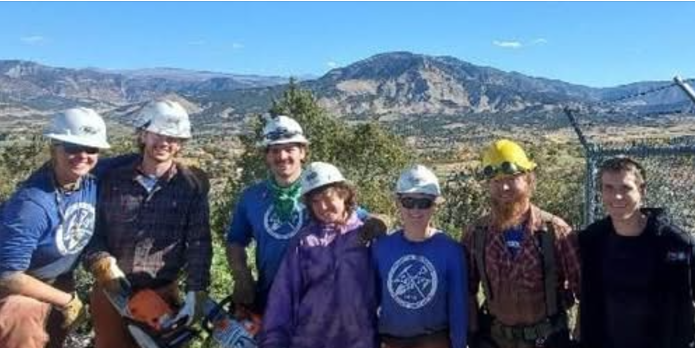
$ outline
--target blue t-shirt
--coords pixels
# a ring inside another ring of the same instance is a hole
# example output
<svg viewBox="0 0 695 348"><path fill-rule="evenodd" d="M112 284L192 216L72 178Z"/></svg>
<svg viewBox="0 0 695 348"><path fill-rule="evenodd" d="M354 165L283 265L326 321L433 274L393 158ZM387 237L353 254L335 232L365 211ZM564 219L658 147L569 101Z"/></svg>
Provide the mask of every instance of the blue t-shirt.
<svg viewBox="0 0 695 348"><path fill-rule="evenodd" d="M513 258L518 254L521 249L521 243L523 239L524 235L524 225L519 225L508 229L503 232L504 240L505 240L505 244L510 252Z"/></svg>
<svg viewBox="0 0 695 348"><path fill-rule="evenodd" d="M426 240L417 242L406 239L402 230L380 238L372 246L373 259L378 270L380 299L379 333L404 338L428 334L448 329L453 348L466 348L467 312L467 271L462 246L440 231Z"/></svg>
<svg viewBox="0 0 695 348"><path fill-rule="evenodd" d="M3 206L0 216L0 276L22 271L43 281L51 280L74 269L81 253L94 233L95 209L97 196L96 181L92 175L84 176L78 190L71 192L63 192L55 187L51 166L45 165L30 176Z"/></svg>
<svg viewBox="0 0 695 348"><path fill-rule="evenodd" d="M257 242L256 253L256 263L259 275L258 285L259 299L260 303L264 304L270 287L291 239L307 224L309 217L304 204L298 201L295 206L288 220L283 223L273 207L273 197L266 180L250 187L244 191L233 213L232 220L227 236L227 242L246 246L253 240Z"/></svg>

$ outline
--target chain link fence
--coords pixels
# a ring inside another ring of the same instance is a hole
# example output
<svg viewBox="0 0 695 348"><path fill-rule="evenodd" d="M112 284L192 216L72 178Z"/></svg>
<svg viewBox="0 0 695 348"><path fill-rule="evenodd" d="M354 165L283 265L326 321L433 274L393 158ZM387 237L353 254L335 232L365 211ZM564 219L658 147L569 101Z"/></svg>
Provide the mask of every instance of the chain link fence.
<svg viewBox="0 0 695 348"><path fill-rule="evenodd" d="M687 96L693 101L693 105L687 105L680 109L654 112L640 115L624 113L617 123L624 128L631 125L650 126L661 131L654 135L645 134L627 141L617 142L606 136L606 129L610 127L610 121L597 128L591 121L606 115L589 112L581 113L568 108L564 110L584 150L586 161L586 176L584 184L584 193L585 201L583 223L586 225L605 215L601 203L598 170L604 160L618 156L627 156L639 162L646 171L647 190L644 205L650 207L658 207L666 210L673 222L691 233L695 233L695 126L695 118L693 110L695 105L695 93L688 83L694 79L685 80L675 76L674 83L636 94L619 97L620 102L660 92L666 89L680 87ZM594 137L588 136L588 132L593 133ZM577 114L584 116L578 119Z"/></svg>

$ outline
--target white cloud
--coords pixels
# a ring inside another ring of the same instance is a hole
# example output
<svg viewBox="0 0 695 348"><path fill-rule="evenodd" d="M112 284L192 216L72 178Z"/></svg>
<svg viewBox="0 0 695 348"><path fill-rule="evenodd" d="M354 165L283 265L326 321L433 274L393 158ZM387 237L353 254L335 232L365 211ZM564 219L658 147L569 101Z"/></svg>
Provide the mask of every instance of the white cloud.
<svg viewBox="0 0 695 348"><path fill-rule="evenodd" d="M494 40L492 43L493 45L504 48L508 48L517 49L523 47L522 43L517 41L502 41Z"/></svg>
<svg viewBox="0 0 695 348"><path fill-rule="evenodd" d="M531 43L533 45L543 45L548 43L548 40L544 38L536 38L538 39L534 39Z"/></svg>
<svg viewBox="0 0 695 348"><path fill-rule="evenodd" d="M325 64L330 68L333 69L337 67L338 67L339 64L337 62L333 61L329 61Z"/></svg>
<svg viewBox="0 0 695 348"><path fill-rule="evenodd" d="M244 45L240 43L236 42L234 43L232 43L232 48L235 49L240 49L244 48Z"/></svg>
<svg viewBox="0 0 695 348"><path fill-rule="evenodd" d="M45 41L45 37L38 35L33 35L31 36L25 36L20 38L21 41L27 44L38 44Z"/></svg>

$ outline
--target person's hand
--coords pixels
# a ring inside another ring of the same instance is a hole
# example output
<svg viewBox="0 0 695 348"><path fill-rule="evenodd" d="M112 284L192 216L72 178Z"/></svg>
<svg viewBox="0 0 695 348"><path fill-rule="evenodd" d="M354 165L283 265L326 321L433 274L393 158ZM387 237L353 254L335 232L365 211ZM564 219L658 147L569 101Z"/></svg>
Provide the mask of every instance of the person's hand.
<svg viewBox="0 0 695 348"><path fill-rule="evenodd" d="M366 244L376 238L380 236L385 235L388 229L388 225L389 219L384 215L380 215L370 214L364 222L360 232L360 238L362 242Z"/></svg>
<svg viewBox="0 0 695 348"><path fill-rule="evenodd" d="M122 289L124 282L127 283L125 274L118 266L115 258L109 256L98 259L91 267L91 271L98 285L110 292L117 293Z"/></svg>
<svg viewBox="0 0 695 348"><path fill-rule="evenodd" d="M234 284L234 288L232 294L232 299L233 303L243 305L247 307L252 307L255 301L256 287L255 283L252 277L236 277Z"/></svg>
<svg viewBox="0 0 695 348"><path fill-rule="evenodd" d="M61 314L63 320L61 325L62 329L70 331L82 324L86 318L86 313L84 305L77 295L76 293L72 293L72 297L70 301L64 306L54 306L53 308Z"/></svg>
<svg viewBox="0 0 695 348"><path fill-rule="evenodd" d="M173 320L173 322L177 322L185 318L185 325L190 326L194 323L198 322L203 314L203 308L204 302L208 295L203 291L189 291L186 295L183 306L179 311Z"/></svg>

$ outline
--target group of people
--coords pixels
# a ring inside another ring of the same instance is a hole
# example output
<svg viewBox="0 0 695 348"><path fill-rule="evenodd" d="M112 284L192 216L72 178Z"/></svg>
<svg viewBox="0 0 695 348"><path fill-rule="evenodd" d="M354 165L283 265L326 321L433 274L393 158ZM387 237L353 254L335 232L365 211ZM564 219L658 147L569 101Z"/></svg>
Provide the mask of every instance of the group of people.
<svg viewBox="0 0 695 348"><path fill-rule="evenodd" d="M400 216L400 227L388 232L382 217L359 206L358 189L334 164L319 162L305 164L310 146L301 126L289 116L276 116L267 121L258 144L270 173L267 179L244 189L235 206L226 239L226 255L234 281L232 296L235 303L264 316L257 342L262 348L489 348L563 348L577 345L588 348L686 348L695 345L694 305L695 243L692 236L671 223L663 210L643 207L647 176L639 163L624 156L607 160L600 168L600 187L607 216L577 233L562 219L532 204L536 165L516 142L504 139L493 142L482 154L482 170L490 197L490 212L465 228L459 242L434 225L435 212L445 199L435 173L421 164L406 168L394 182L393 198ZM178 103L162 99L142 108L137 133L138 153L97 161L100 149L109 148L104 121L95 111L84 108L71 109L53 118L44 135L50 139L51 159L21 184L0 211L0 347L61 347L68 332L85 318L84 305L76 294L73 273L80 262L93 274L96 283L89 298L96 347L136 347L123 319L104 294L127 281L133 289L151 289L176 308L175 318L190 326L199 321L210 280L212 249L209 221L208 180L203 170L183 165L175 158L191 135L188 114ZM567 312L578 301L577 326L571 331ZM255 278L246 249L255 240ZM185 296L179 292L179 276L184 275Z"/></svg>

